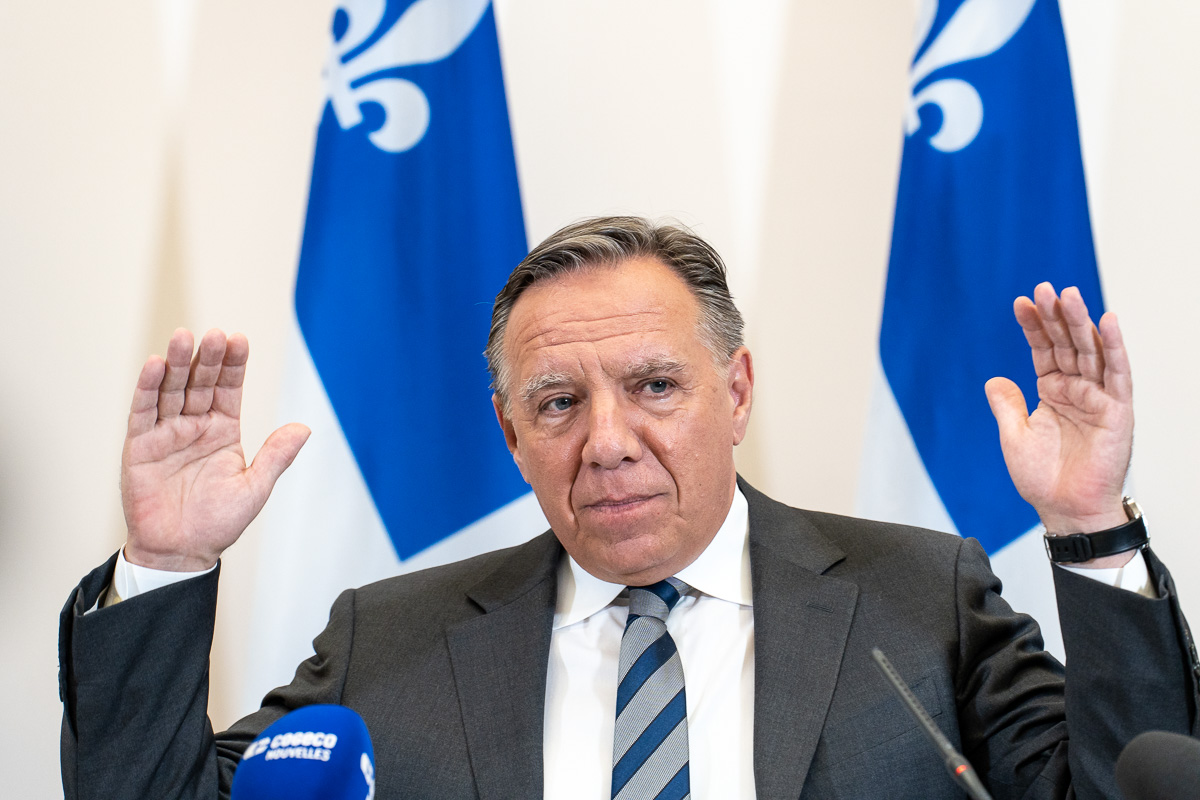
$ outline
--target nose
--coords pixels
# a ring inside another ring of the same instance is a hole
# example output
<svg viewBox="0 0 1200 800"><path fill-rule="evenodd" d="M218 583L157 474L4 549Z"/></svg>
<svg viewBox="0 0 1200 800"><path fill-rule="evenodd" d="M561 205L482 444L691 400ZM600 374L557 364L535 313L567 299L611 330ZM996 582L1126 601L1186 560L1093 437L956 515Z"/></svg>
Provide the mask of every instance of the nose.
<svg viewBox="0 0 1200 800"><path fill-rule="evenodd" d="M593 396L587 419L588 423L587 437L582 454L584 464L605 469L617 469L624 461L637 462L642 456L642 443L637 433L635 421L636 410L619 398L608 394Z"/></svg>

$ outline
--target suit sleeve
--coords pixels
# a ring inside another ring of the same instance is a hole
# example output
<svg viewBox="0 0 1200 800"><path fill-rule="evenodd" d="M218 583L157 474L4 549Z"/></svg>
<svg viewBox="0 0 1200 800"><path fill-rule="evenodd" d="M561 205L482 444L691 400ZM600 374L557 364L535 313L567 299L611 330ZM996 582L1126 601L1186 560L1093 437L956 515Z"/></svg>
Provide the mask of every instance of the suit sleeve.
<svg viewBox="0 0 1200 800"><path fill-rule="evenodd" d="M1188 733L1194 725L1196 690L1186 627L1164 567L1151 556L1151 571L1159 583L1162 599L1151 599L1062 570L1054 570L1068 664L1064 686L1062 667L1042 649L1040 630L1030 617L1015 613L999 595L1000 585L977 542L968 539L961 548L957 570L960 646L956 683L964 751L998 798L1122 798L1114 778L1114 763L1127 741L1148 728Z"/></svg>
<svg viewBox="0 0 1200 800"><path fill-rule="evenodd" d="M955 578L958 609L958 652L955 678L956 698L963 752L998 800L1069 797L1070 777L1068 766L1068 732L1063 691L1063 667L1045 650L1039 626L1029 615L1015 613L1000 594L1000 582L990 568L986 554L976 540L967 539L960 546Z"/></svg>
<svg viewBox="0 0 1200 800"><path fill-rule="evenodd" d="M207 716L210 653L214 627L219 569L89 613L112 578L115 557L87 576L75 590L60 616L60 693L65 706L60 747L65 800L110 799L210 800L228 797L233 774L244 748L266 727L292 709L313 702L339 702L353 629L353 592L345 592L334 605L329 625L314 643L318 654L300 666L292 685L269 694L261 708L223 734L215 735Z"/></svg>
<svg viewBox="0 0 1200 800"><path fill-rule="evenodd" d="M1197 669L1195 649L1169 573L1149 549L1146 557L1159 598L1147 598L1059 569L1054 569L1062 630L1067 657L1066 707L1071 741L1069 757L1072 782L1079 797L1121 797L1114 783L1114 764L1123 747L1139 733L1152 729L1192 735L1196 731Z"/></svg>

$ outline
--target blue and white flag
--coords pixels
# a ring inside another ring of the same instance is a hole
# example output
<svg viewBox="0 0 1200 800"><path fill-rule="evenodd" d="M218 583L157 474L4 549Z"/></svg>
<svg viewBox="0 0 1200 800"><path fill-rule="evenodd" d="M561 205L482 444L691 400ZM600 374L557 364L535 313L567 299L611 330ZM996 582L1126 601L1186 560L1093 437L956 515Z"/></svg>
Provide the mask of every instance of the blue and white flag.
<svg viewBox="0 0 1200 800"><path fill-rule="evenodd" d="M1077 122L1064 35L1057 0L927 0L920 11L880 339L881 370L872 407L859 492L859 511L866 516L923 525L977 538L991 555L1012 604L1042 621L1050 648L1062 655L1049 567L1042 553L1036 513L1017 493L1008 476L984 390L985 381L998 375L1015 379L1029 401L1037 403L1036 379L1027 345L1011 309L1013 300L1047 279L1059 290L1075 284L1095 316L1104 310L1089 219Z"/></svg>
<svg viewBox="0 0 1200 800"><path fill-rule="evenodd" d="M308 654L338 592L379 578L523 541L545 528L545 521L510 457L493 413L484 357L492 300L527 249L494 15L488 0L342 0L333 15L331 53L325 68L326 102L317 135L308 208L295 291L296 329L284 383L282 417L311 425L314 434L268 505L250 651L254 674L244 689L247 702L290 678L296 664Z"/></svg>

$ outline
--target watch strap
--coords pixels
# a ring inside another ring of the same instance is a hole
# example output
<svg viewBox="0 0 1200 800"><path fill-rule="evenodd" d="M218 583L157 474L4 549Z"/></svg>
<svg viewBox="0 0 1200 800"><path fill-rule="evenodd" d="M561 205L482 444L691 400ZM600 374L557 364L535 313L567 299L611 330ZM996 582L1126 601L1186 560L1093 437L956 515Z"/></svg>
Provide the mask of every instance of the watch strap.
<svg viewBox="0 0 1200 800"><path fill-rule="evenodd" d="M1080 533L1058 536L1044 535L1046 552L1053 563L1076 563L1129 551L1146 545L1149 540L1143 516L1139 516L1120 526L1095 533Z"/></svg>

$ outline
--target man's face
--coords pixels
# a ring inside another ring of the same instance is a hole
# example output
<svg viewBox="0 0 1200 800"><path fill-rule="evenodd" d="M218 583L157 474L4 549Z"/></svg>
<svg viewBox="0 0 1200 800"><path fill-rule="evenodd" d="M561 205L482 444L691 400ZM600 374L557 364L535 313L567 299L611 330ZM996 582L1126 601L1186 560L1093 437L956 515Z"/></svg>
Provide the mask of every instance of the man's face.
<svg viewBox="0 0 1200 800"><path fill-rule="evenodd" d="M592 575L611 582L642 586L669 577L692 562L708 545L728 513L736 483L732 448L742 440L750 413L753 375L749 351L740 347L725 369L718 369L698 333L699 304L679 277L655 259L635 259L619 265L589 268L534 285L521 295L511 313L504 341L510 372L510 414L497 405L497 414L515 460L565 549Z"/></svg>

